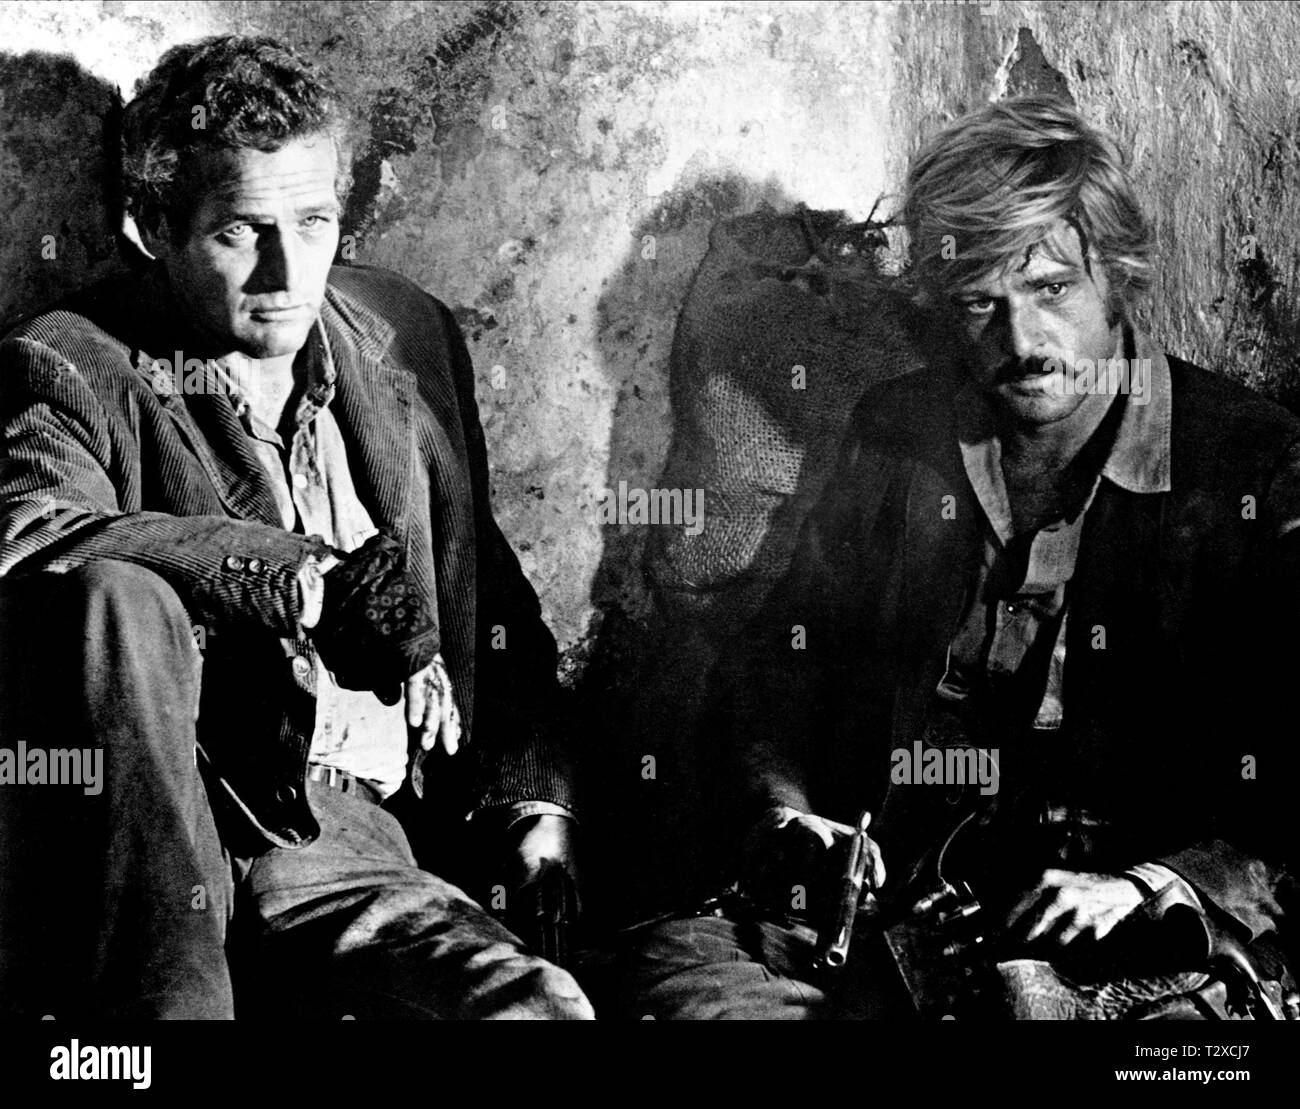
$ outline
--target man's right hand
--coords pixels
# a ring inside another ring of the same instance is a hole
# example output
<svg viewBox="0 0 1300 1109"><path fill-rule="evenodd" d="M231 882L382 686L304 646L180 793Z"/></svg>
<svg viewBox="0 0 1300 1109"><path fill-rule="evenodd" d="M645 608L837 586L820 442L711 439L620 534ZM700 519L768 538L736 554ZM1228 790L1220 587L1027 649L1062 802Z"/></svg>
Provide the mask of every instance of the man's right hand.
<svg viewBox="0 0 1300 1109"><path fill-rule="evenodd" d="M374 691L386 703L395 704L407 679L428 667L439 648L437 621L407 574L401 550L392 538L378 533L324 574L324 595L320 618L311 635L325 665L342 688Z"/></svg>
<svg viewBox="0 0 1300 1109"><path fill-rule="evenodd" d="M752 829L745 848L743 864L745 890L763 905L787 913L804 911L816 916L827 897L834 897L847 862L848 845L856 830L851 826L784 806L769 809ZM884 884L886 873L879 846L868 838L869 861L867 886L878 887Z"/></svg>

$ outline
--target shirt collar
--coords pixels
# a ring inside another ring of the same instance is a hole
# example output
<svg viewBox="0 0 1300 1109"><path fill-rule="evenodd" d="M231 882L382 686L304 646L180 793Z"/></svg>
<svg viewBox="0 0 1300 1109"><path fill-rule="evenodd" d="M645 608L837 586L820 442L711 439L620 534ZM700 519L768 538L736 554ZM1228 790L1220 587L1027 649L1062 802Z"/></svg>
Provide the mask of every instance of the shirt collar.
<svg viewBox="0 0 1300 1109"><path fill-rule="evenodd" d="M337 375L329 342L319 317L310 330L301 355L305 362L305 380L295 413L295 426L301 426L311 422L333 399ZM247 393L237 377L231 371L226 359L209 361L208 365L218 377L229 397L237 415L242 419L255 419Z"/></svg>
<svg viewBox="0 0 1300 1109"><path fill-rule="evenodd" d="M1165 354L1143 332L1125 327L1125 349L1130 371L1128 389L1114 444L1102 471L1103 476L1120 487L1135 493L1162 493L1171 491L1171 443L1172 387L1169 367Z"/></svg>
<svg viewBox="0 0 1300 1109"><path fill-rule="evenodd" d="M1167 359L1145 334L1125 324L1123 336L1127 373L1104 374L1105 387L1119 389L1122 408L1112 448L1101 470L1101 477L1135 494L1170 492L1172 389ZM954 396L958 442L970 483L997 536L1006 545L1014 536L1011 509L1001 465L1001 448L991 403L969 379L960 386Z"/></svg>

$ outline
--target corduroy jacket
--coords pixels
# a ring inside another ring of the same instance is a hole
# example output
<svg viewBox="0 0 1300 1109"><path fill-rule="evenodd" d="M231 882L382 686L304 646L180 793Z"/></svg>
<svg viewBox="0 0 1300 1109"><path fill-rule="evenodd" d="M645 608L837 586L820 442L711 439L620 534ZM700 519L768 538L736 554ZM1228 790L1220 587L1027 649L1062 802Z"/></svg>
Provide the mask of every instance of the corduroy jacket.
<svg viewBox="0 0 1300 1109"><path fill-rule="evenodd" d="M172 585L207 640L199 741L222 792L267 842L284 847L304 846L320 834L303 788L314 719L314 656L299 627L297 573L317 543L283 529L267 478L225 393L178 374L159 376L156 362L185 354L187 337L182 324L145 291L151 282L123 278L93 286L16 326L0 345L0 575L65 572L98 559L124 560L150 569ZM451 675L472 771L462 792L466 815L530 799L573 807L571 776L554 728L556 650L533 591L490 511L485 443L475 403L473 366L449 309L405 279L381 269L334 267L321 315L338 373L334 408L358 492L377 526L403 545L410 572L439 621L440 649ZM421 757L410 760L411 785L421 793Z"/></svg>
<svg viewBox="0 0 1300 1109"><path fill-rule="evenodd" d="M1000 746L1002 811L1028 813L1048 802L1097 814L1106 824L1108 874L1148 861L1166 865L1192 884L1210 913L1246 941L1277 930L1295 909L1296 628L1300 626L1300 421L1278 405L1184 362L1169 358L1172 390L1170 491L1138 494L1103 479L1087 515L1069 597L1063 728L1053 735L1032 734L1029 719L1011 721L988 742ZM982 514L959 453L954 398L964 379L951 367L910 374L873 388L855 410L836 470L804 527L789 573L754 625L734 738L749 816L777 804L851 823L867 807L892 881L898 883L956 822L952 792L935 785L893 783L890 752L929 740L925 722L984 544ZM1014 828L1000 842L1010 855L1022 842Z"/></svg>

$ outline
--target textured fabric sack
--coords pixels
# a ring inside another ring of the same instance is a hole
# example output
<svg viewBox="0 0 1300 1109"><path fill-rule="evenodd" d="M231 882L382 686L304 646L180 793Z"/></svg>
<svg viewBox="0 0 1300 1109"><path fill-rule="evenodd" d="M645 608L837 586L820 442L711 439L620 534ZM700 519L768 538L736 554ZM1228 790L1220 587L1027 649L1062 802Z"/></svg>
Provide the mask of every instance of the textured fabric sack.
<svg viewBox="0 0 1300 1109"><path fill-rule="evenodd" d="M725 628L751 614L788 565L800 525L825 481L853 407L871 384L918 367L912 308L895 281L884 275L889 250L883 230L874 223L847 225L840 215L802 211L781 215L767 210L718 222L711 233L709 250L698 269L678 321L669 371L675 430L660 488L705 489L704 525L697 535L681 527L655 528L648 566L658 601L672 614L684 608Z"/></svg>

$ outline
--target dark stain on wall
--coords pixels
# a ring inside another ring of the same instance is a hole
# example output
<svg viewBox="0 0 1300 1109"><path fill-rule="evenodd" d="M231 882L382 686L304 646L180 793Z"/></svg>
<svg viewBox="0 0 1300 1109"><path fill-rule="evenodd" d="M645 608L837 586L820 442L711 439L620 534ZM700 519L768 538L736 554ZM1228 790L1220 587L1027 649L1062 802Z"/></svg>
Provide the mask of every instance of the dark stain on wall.
<svg viewBox="0 0 1300 1109"><path fill-rule="evenodd" d="M520 16L515 6L498 0L486 4L466 7L471 13L466 22L443 37L439 44L406 74L405 78L379 93L368 113L369 138L352 162L352 187L343 221L346 230L363 240L382 215L390 215L383 192L383 163L391 157L415 153L422 135L431 138L447 127L452 147L468 146L461 164L473 158L483 146L477 128L454 122L465 115L464 106L479 97L488 80L488 63L500 34L514 26Z"/></svg>
<svg viewBox="0 0 1300 1109"><path fill-rule="evenodd" d="M7 228L0 245L0 270L5 277L0 289L0 326L6 329L21 316L40 308L118 264L114 225L107 214L116 191L116 121L121 111L116 89L85 71L74 58L31 51L21 55L0 55L0 205Z"/></svg>

